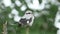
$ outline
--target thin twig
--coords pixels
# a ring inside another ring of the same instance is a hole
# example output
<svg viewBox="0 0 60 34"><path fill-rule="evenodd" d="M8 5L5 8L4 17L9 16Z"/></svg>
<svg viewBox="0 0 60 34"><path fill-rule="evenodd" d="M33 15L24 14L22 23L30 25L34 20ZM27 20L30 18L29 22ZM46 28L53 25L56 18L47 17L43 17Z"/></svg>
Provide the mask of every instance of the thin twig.
<svg viewBox="0 0 60 34"><path fill-rule="evenodd" d="M29 27L27 27L26 30L26 34L29 34Z"/></svg>

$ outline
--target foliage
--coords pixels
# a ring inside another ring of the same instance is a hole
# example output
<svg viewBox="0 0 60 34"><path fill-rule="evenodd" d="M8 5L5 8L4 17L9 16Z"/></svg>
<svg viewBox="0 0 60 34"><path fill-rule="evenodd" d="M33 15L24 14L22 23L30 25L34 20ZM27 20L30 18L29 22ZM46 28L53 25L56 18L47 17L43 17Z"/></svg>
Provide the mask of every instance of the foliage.
<svg viewBox="0 0 60 34"><path fill-rule="evenodd" d="M30 34L56 34L57 27L56 29L53 24L54 24L54 20L56 13L58 10L58 6L50 4L51 5L50 9L45 9L49 11L49 15L44 15L40 16L37 18L35 18L34 23L32 27L30 27ZM12 9L9 7L8 7L4 9L0 8L0 34L2 34L3 30L3 25L7 20L8 22L8 27L7 25L8 30L8 34L25 34L25 32L26 28L24 27L19 27L17 22L16 22L12 19L9 18L8 15L11 11ZM15 8L18 12L19 10L19 15L22 16L23 16L25 12L21 11L20 8L20 7L15 6ZM10 0L14 3L16 1L14 0ZM45 27L44 23L45 24L47 25L46 29ZM20 0L21 2L24 2L24 0ZM53 21L47 19L51 18ZM15 25L10 25L13 24ZM41 3L41 2L40 1L40 3ZM23 4L24 4L25 3L23 3ZM30 10L31 10L31 9L30 8Z"/></svg>

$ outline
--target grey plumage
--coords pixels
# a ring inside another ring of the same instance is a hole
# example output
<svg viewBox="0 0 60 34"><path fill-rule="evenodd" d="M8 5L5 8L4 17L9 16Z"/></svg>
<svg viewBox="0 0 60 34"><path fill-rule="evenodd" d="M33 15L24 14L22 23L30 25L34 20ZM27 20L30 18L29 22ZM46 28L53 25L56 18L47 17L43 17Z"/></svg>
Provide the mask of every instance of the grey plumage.
<svg viewBox="0 0 60 34"><path fill-rule="evenodd" d="M29 21L29 24L32 20L32 18L28 19L24 18L24 20L22 17L20 21L22 23L20 24L27 25L27 21Z"/></svg>

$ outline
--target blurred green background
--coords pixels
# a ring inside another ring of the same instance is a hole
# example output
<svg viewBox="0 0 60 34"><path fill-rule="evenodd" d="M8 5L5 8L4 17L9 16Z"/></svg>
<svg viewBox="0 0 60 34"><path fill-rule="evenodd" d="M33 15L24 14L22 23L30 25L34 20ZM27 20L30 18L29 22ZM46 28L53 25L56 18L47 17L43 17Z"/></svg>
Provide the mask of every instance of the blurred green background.
<svg viewBox="0 0 60 34"><path fill-rule="evenodd" d="M49 9L43 9L49 11L49 15L45 15L39 16L37 19L36 16L32 27L30 27L30 34L56 34L57 30L57 28L55 28L54 23L55 16L58 10L58 6L53 4L49 3L50 7ZM24 27L18 27L18 23L14 21L14 20L9 18L8 15L11 11L12 9L9 7L5 7L4 10L1 6L1 5L5 6L2 4L0 4L0 34L2 34L3 30L3 25L7 20L8 25L7 23L7 30L8 34L25 34L26 28ZM21 8L15 5L15 8L18 12L19 10L19 15L22 16L23 16L25 12L24 12L19 9ZM26 4L24 0L19 0L24 4ZM10 0L14 3L16 1L14 0ZM30 10L32 9L30 9L28 7L27 11L28 9ZM37 10L35 10L38 12L41 12ZM52 21L50 20L48 19L52 19ZM1 3L2 0L0 0ZM15 25L10 25L13 24ZM41 0L40 1L41 3ZM60 0L59 1L60 3ZM33 11L34 10L32 10L32 11Z"/></svg>

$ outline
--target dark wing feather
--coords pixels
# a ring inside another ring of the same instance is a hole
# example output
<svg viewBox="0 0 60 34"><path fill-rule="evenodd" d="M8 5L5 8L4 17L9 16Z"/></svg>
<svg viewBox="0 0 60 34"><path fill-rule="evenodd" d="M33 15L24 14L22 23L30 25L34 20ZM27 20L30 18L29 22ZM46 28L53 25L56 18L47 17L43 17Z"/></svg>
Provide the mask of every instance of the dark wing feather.
<svg viewBox="0 0 60 34"><path fill-rule="evenodd" d="M22 23L20 24L26 25L27 23L27 22L26 18L21 18L20 22Z"/></svg>
<svg viewBox="0 0 60 34"><path fill-rule="evenodd" d="M21 24L26 25L27 25L27 21L29 21L29 24L32 20L32 18L28 19L24 18L21 18L20 21Z"/></svg>
<svg viewBox="0 0 60 34"><path fill-rule="evenodd" d="M26 21L29 21L29 24L32 20L32 18L31 18Z"/></svg>

